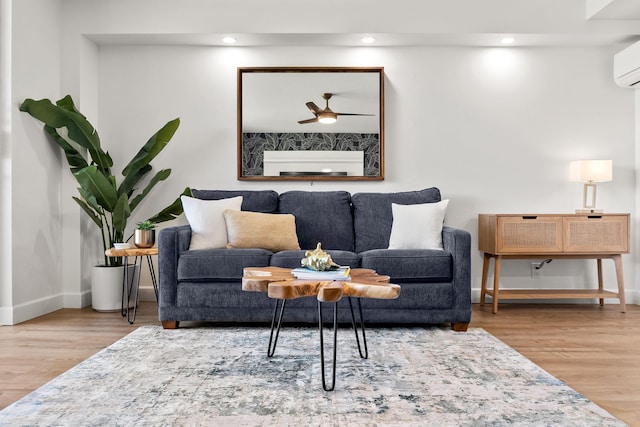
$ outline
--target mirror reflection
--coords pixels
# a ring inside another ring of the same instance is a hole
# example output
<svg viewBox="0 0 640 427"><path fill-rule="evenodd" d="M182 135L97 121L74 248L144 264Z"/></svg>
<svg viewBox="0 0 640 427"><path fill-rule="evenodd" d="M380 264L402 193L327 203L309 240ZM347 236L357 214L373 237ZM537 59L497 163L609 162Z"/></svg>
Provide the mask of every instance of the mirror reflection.
<svg viewBox="0 0 640 427"><path fill-rule="evenodd" d="M238 180L384 180L383 144L384 136L383 122L384 104L383 88L384 82L383 68L317 67L238 68Z"/></svg>

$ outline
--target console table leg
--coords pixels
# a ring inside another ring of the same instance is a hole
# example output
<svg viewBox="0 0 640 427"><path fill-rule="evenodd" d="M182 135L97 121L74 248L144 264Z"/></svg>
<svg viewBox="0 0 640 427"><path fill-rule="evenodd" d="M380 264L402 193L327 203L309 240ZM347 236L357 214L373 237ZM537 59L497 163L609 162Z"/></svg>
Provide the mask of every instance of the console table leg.
<svg viewBox="0 0 640 427"><path fill-rule="evenodd" d="M494 264L494 278L493 291L492 312L496 315L498 311L499 291L499 282L500 276L501 262L502 256L496 256Z"/></svg>
<svg viewBox="0 0 640 427"><path fill-rule="evenodd" d="M336 367L337 345L337 302L333 303L334 307L333 324L334 331L333 348L332 375L332 384L328 387L326 383L325 376L324 351L323 329L322 306L322 302L318 300L319 331L320 335L320 346L322 383L324 391L331 391L335 389L336 375Z"/></svg>
<svg viewBox="0 0 640 427"><path fill-rule="evenodd" d="M363 344L364 350L364 355L361 348L359 335L352 304L352 298L349 296L348 300L350 308L352 320L352 324L355 334L357 345L359 352L361 358L366 359L368 358L368 351L365 331L365 327L361 305L360 299L357 300L358 304L360 322L360 327L362 331Z"/></svg>
<svg viewBox="0 0 640 427"><path fill-rule="evenodd" d="M269 343L268 348L267 356L271 358L274 354L276 349L278 337L280 332L283 315L285 308L286 300L275 299L275 303L271 326ZM281 301L279 316L277 316L279 306ZM277 323L277 330L276 327L276 317L278 318ZM274 337L274 329L276 329L275 338Z"/></svg>
<svg viewBox="0 0 640 427"><path fill-rule="evenodd" d="M612 256L612 258L615 264L616 275L617 279L618 289L618 296L620 303L622 313L626 312L625 294L624 287L623 269L622 262L622 258L621 254L617 254Z"/></svg>
<svg viewBox="0 0 640 427"><path fill-rule="evenodd" d="M599 292L602 292L604 288L603 285L602 263L602 258L598 258L597 261L597 270L598 284L598 288ZM604 298L600 298L599 301L600 306L604 306Z"/></svg>
<svg viewBox="0 0 640 427"><path fill-rule="evenodd" d="M489 266L491 257L488 253L484 253L483 267L482 274L481 290L480 299L480 304L482 307L485 303L486 290L486 286L488 275Z"/></svg>

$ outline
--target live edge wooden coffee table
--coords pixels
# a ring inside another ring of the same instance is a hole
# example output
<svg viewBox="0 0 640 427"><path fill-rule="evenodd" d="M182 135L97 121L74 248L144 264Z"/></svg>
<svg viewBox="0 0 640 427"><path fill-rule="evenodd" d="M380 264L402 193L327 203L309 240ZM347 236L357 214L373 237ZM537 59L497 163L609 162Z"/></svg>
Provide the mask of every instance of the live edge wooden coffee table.
<svg viewBox="0 0 640 427"><path fill-rule="evenodd" d="M360 298L395 299L400 295L400 285L390 284L388 276L379 276L375 271L368 269L351 269L349 281L338 280L334 281L310 280L297 279L291 274L291 269L276 267L252 268L244 268L242 283L243 291L267 292L268 297L275 300L270 336L267 355L271 358L275 352L285 306L287 300L305 297L316 296L318 303L318 315L322 380L323 388L326 392L334 389L336 378L337 330L337 303L344 297L348 297L353 327L355 332L356 340L361 358L368 358L364 321L360 302ZM322 310L322 303L333 303L333 326L334 330L333 345L332 379L331 386L326 385L325 374ZM352 303L351 297L357 298L360 326L364 351L362 349Z"/></svg>

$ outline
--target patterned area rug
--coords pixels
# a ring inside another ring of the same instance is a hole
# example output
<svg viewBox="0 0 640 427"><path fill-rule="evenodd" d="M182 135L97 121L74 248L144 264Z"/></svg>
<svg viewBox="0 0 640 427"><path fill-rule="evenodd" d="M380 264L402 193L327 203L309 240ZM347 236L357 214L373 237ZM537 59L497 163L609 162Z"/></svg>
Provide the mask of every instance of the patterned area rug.
<svg viewBox="0 0 640 427"><path fill-rule="evenodd" d="M269 329L262 327L214 327L165 330L158 326L143 326L0 412L0 425L137 426L160 425L263 426L462 426L466 425L483 426L623 426L623 423L482 329L473 329L463 334L440 328L368 329L369 359L360 359L352 330L345 328L338 331L338 368L336 389L332 392L323 392L320 371L318 330L314 328L283 328L274 358L266 358ZM331 344L330 336L325 329L325 345Z"/></svg>

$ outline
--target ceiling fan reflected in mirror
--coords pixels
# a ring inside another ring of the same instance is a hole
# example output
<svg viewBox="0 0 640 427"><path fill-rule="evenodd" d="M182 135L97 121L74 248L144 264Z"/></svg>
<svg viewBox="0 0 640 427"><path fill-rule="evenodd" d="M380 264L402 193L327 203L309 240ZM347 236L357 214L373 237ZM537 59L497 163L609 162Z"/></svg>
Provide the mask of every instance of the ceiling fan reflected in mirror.
<svg viewBox="0 0 640 427"><path fill-rule="evenodd" d="M329 107L329 100L334 95L331 93L323 93L322 98L326 100L326 105L324 109L319 108L315 103L311 101L306 103L306 105L316 117L309 119L297 121L300 124L317 123L328 124L336 123L338 116L373 116L373 114L349 113L334 112Z"/></svg>

